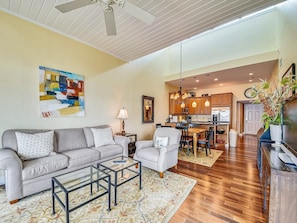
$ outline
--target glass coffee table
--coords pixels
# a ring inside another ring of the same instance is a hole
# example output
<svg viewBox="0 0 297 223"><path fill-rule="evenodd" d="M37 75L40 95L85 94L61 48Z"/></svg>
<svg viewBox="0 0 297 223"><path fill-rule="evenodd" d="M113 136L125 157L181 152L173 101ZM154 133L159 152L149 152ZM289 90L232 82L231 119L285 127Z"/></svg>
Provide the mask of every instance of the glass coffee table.
<svg viewBox="0 0 297 223"><path fill-rule="evenodd" d="M97 164L98 169L102 171L103 171L111 176L110 184L114 187L114 204L116 207L117 203L117 187L122 185L127 182L133 179L138 177L139 179L139 189L141 190L142 186L141 185L141 177L142 169L141 162L133 159L129 157L121 156L120 156Z"/></svg>
<svg viewBox="0 0 297 223"><path fill-rule="evenodd" d="M90 166L84 168L60 175L52 178L52 214L55 215L55 201L56 199L66 213L66 222L69 223L69 213L98 198L103 196L107 194L108 198L108 211L111 211L110 204L111 200L110 195L111 184L110 183L110 175L100 170L94 166ZM81 191L77 191L86 188L84 187L89 187L87 194Z"/></svg>

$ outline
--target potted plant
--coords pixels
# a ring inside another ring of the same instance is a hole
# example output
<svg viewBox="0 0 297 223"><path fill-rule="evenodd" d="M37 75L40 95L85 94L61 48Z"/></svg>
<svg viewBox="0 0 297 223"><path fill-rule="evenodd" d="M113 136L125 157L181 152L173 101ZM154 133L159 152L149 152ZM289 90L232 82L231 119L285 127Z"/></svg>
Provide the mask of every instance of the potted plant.
<svg viewBox="0 0 297 223"><path fill-rule="evenodd" d="M292 76L286 76L281 79L279 83L275 84L269 82L265 80L261 80L261 83L254 86L254 91L252 92L252 96L255 97L254 103L262 103L264 107L264 112L262 118L263 124L264 122L264 127L265 131L268 130L271 125L275 125L280 132L279 134L279 138L274 141L280 143L281 139L281 121L282 123L281 117L282 107L288 98L297 87L297 83L295 79L292 78ZM272 133L271 136L272 138Z"/></svg>

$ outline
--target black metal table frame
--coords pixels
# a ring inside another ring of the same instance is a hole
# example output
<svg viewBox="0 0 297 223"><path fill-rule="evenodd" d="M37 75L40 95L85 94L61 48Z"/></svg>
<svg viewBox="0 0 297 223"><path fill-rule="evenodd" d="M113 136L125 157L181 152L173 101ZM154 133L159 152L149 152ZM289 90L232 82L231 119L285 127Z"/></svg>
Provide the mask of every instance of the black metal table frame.
<svg viewBox="0 0 297 223"><path fill-rule="evenodd" d="M56 212L55 211L55 198L64 210L66 214L66 222L69 223L69 213L85 205L106 194L108 194L108 211L112 210L111 209L111 195L110 197L111 186L110 175L104 172L107 175L100 177L99 176L99 172L100 170L94 166L92 166L93 168L97 169L97 179L92 178L93 174L91 166L90 165L90 174L91 178L90 183L76 187L70 190L68 190L64 187L62 183L58 182L60 181L55 178L57 177L71 173L81 170L86 168L86 167L76 170L54 177L52 177L52 212L53 216ZM91 199L88 200L70 209L69 208L69 194L72 192L87 186L90 186L90 193L92 196L93 184L96 183L97 189L98 192L100 186L106 190L104 193L101 193ZM63 191L65 194L65 205L63 202L55 192L55 187L57 186L61 189L59 192ZM100 180L105 180L103 181L107 182L107 187L104 185L100 184Z"/></svg>
<svg viewBox="0 0 297 223"><path fill-rule="evenodd" d="M97 164L97 168L102 171L107 173L108 175L110 171L111 172L114 173L114 182L111 181L110 183L114 188L114 194L115 198L114 203L115 207L117 204L117 187L137 177L139 177L139 188L141 191L142 187L141 181L142 177L142 168L141 161L135 160L129 157L121 156L119 157L107 160ZM101 164L112 160L120 159L124 159L122 158L131 159L133 160L137 163L133 163L130 165L124 166L126 167L119 170L115 170L107 166ZM124 170L127 170L132 172L136 174L136 175L130 178L129 178L122 182L118 184L117 180L118 172L120 172L122 178ZM135 171L131 169L129 168L133 166L134 166L137 165L139 171Z"/></svg>

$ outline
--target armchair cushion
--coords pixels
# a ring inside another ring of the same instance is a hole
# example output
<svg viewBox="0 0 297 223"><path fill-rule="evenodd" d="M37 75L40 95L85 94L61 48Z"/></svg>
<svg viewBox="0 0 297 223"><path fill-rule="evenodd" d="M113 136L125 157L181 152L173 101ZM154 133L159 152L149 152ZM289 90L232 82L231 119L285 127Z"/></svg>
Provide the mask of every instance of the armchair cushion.
<svg viewBox="0 0 297 223"><path fill-rule="evenodd" d="M155 148L159 148L160 149L162 147L164 147L168 145L168 137L163 137L157 136L155 142Z"/></svg>

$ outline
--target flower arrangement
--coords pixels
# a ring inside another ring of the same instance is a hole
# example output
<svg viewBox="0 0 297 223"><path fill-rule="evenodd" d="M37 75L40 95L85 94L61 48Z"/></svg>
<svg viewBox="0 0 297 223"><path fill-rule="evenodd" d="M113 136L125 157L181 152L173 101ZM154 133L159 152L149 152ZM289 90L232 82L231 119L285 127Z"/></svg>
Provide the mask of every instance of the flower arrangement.
<svg viewBox="0 0 297 223"><path fill-rule="evenodd" d="M260 84L253 86L254 90L251 95L257 99L253 103L262 103L264 107L264 112L262 118L263 123L264 121L264 127L266 131L269 128L270 124L279 125L281 124L281 117L282 107L290 95L297 87L297 81L290 76L287 76L282 78L278 84L274 84L274 88L272 88L272 84L265 80L261 80Z"/></svg>

